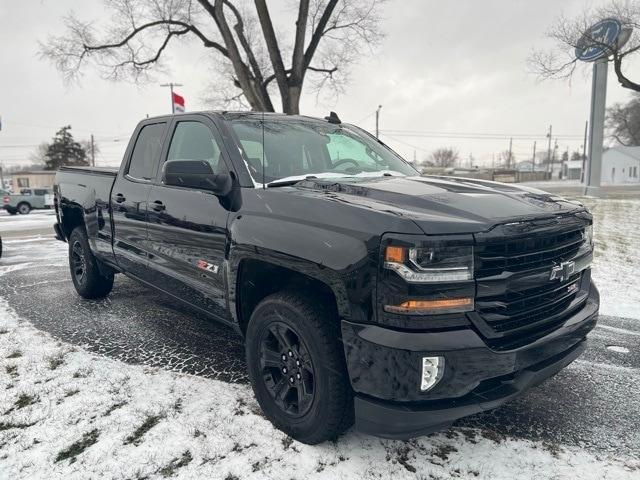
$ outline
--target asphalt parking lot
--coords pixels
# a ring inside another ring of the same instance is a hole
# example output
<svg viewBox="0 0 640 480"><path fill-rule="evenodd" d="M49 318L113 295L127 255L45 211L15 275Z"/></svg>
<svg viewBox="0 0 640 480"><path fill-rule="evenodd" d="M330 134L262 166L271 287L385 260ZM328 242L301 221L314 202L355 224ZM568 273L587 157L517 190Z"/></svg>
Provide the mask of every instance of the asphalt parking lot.
<svg viewBox="0 0 640 480"><path fill-rule="evenodd" d="M111 357L133 364L156 366L166 369L236 383L247 382L242 341L230 328L220 326L151 290L119 275L113 292L106 300L84 301L75 293L68 274L66 244L56 241L51 234L52 217L50 212L37 212L25 217L10 217L3 212L0 216L0 234L3 238L4 252L0 264L0 294L18 314L38 328L65 342L80 346L92 352ZM638 394L640 379L640 323L636 320L602 315L598 326L590 335L590 344L585 354L567 369L521 398L497 410L465 419L459 425L482 428L496 435L545 441L550 443L579 446L597 454L636 456L640 450L640 401Z"/></svg>

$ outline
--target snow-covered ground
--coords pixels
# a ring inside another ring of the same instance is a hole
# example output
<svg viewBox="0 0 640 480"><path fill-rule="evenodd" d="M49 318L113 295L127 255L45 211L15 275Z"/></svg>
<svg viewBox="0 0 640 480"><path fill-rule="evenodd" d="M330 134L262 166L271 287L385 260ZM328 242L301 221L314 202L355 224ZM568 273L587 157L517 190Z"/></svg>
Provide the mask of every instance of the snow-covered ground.
<svg viewBox="0 0 640 480"><path fill-rule="evenodd" d="M29 230L31 229L52 227L56 220L55 213L53 210L35 210L26 215L10 215L4 210L0 210L0 236L4 232L19 230ZM54 232L52 228L50 232Z"/></svg>
<svg viewBox="0 0 640 480"><path fill-rule="evenodd" d="M601 313L621 317L640 319L640 199L588 199L580 199L587 206L594 216L594 230L595 248L593 270L593 275L601 294Z"/></svg>
<svg viewBox="0 0 640 480"><path fill-rule="evenodd" d="M596 456L584 450L555 443L530 441L507 437L487 429L460 428L407 442L381 440L350 431L337 441L311 447L291 440L263 418L248 386L119 362L60 342L19 317L5 299L0 297L0 479L150 478L279 479L423 478L428 479L473 478L509 479L518 478L545 479L640 479L639 458ZM602 294L602 313L640 319L640 257L634 253L640 242L640 200L586 200L595 216L596 252L594 275ZM34 217L0 217L0 234L10 222L23 222L11 229L32 229ZM50 257L51 263L64 264L64 244ZM18 241L39 244L41 238L25 234L25 238L9 240L8 247ZM38 227L54 222L49 214L38 215ZM0 259L0 283L11 273L2 269Z"/></svg>
<svg viewBox="0 0 640 480"><path fill-rule="evenodd" d="M58 342L18 318L4 300L0 300L0 384L4 386L0 393L0 479L159 478L173 476L181 478L244 479L281 478L285 479L410 478L474 478L637 479L640 474L640 461L631 459L604 460L577 449L500 437L483 430L458 429L408 442L387 441L350 432L337 441L311 447L298 443L275 429L261 415L249 387L153 369L126 365Z"/></svg>

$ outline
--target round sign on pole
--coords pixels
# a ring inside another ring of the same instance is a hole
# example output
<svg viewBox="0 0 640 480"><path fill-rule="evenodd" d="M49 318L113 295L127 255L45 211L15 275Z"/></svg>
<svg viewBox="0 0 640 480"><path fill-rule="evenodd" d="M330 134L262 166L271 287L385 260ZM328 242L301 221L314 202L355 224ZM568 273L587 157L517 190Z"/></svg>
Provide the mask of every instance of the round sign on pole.
<svg viewBox="0 0 640 480"><path fill-rule="evenodd" d="M575 55L578 60L590 62L609 56L613 50L620 47L618 40L622 30L621 22L616 19L610 18L601 20L589 28L583 35L578 42L575 49Z"/></svg>

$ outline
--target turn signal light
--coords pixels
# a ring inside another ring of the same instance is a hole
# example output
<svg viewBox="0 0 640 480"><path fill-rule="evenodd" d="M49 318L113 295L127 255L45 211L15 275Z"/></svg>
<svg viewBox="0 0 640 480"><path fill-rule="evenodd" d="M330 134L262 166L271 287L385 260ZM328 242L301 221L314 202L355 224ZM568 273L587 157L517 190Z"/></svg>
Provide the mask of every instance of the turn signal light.
<svg viewBox="0 0 640 480"><path fill-rule="evenodd" d="M419 315L449 313L463 312L473 310L474 306L474 302L473 298L466 298L429 300L409 300L397 305L384 305L385 312L413 315Z"/></svg>
<svg viewBox="0 0 640 480"><path fill-rule="evenodd" d="M405 259L405 253L406 249L402 247L392 246L387 246L385 250L385 262L403 263Z"/></svg>

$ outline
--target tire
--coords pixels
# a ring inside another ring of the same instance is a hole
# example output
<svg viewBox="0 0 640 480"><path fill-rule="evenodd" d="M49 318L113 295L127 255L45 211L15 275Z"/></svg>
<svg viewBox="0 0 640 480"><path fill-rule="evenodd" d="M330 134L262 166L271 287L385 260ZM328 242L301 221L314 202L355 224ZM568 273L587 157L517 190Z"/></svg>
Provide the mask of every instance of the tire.
<svg viewBox="0 0 640 480"><path fill-rule="evenodd" d="M255 396L265 415L275 426L295 439L306 444L315 444L335 438L353 423L353 396L345 363L343 348L339 336L339 322L336 314L331 312L326 306L329 302L308 300L302 293L286 291L271 295L262 300L252 313L246 332L246 354L249 375Z"/></svg>
<svg viewBox="0 0 640 480"><path fill-rule="evenodd" d="M31 205L26 202L22 202L17 205L17 212L23 215L29 214L31 210Z"/></svg>
<svg viewBox="0 0 640 480"><path fill-rule="evenodd" d="M85 231L83 227L76 227L71 234L69 238L69 264L71 277L75 288L79 295L86 299L97 299L106 297L112 291L114 280L114 274L109 274L105 276L101 274L98 265L98 261L93 254L90 249Z"/></svg>

